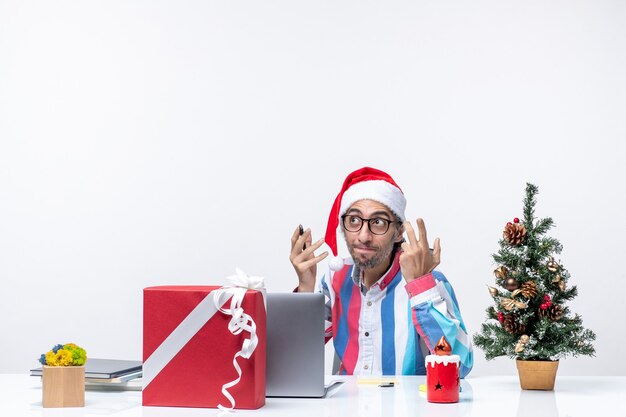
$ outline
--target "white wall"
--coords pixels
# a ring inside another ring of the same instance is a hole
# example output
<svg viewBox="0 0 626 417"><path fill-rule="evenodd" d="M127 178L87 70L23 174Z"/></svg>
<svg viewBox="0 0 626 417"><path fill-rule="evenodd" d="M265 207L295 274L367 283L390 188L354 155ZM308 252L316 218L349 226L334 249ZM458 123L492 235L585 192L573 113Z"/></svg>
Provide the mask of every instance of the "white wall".
<svg viewBox="0 0 626 417"><path fill-rule="evenodd" d="M560 374L624 375L626 362L612 359L623 342L621 312L626 287L623 261L625 196L623 190L626 123L626 6L621 1L308 1L0 1L0 328L5 352L0 358L0 372L26 372L54 343L76 341L95 357L142 358L142 287L164 284L218 284L238 266L250 274L266 276L269 291L290 291L297 282L288 260L289 238L298 222L310 227L321 238L330 206L346 173L367 164L389 171L409 196L408 217L424 216L431 237L440 236L443 248L442 270L453 281L469 330L476 333L491 302L485 284L493 284L492 260L504 223L521 214L525 182L539 185L538 216L552 216L558 226L550 233L565 245L561 259L581 294L570 305L598 335L596 358L569 358L561 362ZM508 358L487 362L477 348L474 375L514 374L514 365Z"/></svg>

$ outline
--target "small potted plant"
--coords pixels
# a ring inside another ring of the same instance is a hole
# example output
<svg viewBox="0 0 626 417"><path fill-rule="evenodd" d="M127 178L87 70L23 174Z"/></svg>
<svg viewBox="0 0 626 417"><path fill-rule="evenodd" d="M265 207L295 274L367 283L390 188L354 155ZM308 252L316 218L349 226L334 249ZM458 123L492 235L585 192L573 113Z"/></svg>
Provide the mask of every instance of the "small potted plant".
<svg viewBox="0 0 626 417"><path fill-rule="evenodd" d="M596 336L592 331L583 327L581 316L572 313L566 303L578 295L577 286L569 284L570 275L563 265L555 260L555 256L561 252L562 246L557 239L544 235L553 225L552 218L534 219L537 189L534 184L527 184L523 219L515 218L505 226L498 253L492 256L498 266L494 272L497 287L487 287L495 305L487 308L487 321L482 324L481 331L474 335L474 343L483 350L487 360L500 356L508 356L516 361L522 389L553 390L559 359L569 355L594 355L592 342Z"/></svg>
<svg viewBox="0 0 626 417"><path fill-rule="evenodd" d="M63 345L59 344L46 353L41 355L39 361L43 365L42 376L43 393L42 402L44 408L61 407L83 407L85 394L85 371L86 353L84 349L72 343Z"/></svg>

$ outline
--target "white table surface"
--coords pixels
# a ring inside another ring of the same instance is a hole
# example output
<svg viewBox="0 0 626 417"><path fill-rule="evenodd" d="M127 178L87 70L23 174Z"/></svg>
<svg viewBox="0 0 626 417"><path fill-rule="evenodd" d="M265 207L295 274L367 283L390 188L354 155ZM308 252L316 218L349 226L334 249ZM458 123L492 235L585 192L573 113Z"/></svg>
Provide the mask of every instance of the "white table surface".
<svg viewBox="0 0 626 417"><path fill-rule="evenodd" d="M323 416L333 417L364 416L418 416L455 417L459 416L502 417L546 417L550 416L569 417L595 417L599 412L612 416L626 416L626 407L623 403L626 393L626 377L557 377L556 389L551 392L520 390L517 377L480 377L463 380L459 404L433 404L426 401L425 394L419 392L419 384L425 383L425 376L398 377L399 384L392 388L382 388L375 385L357 384L356 377L333 377L327 378L344 380L344 384L332 391L327 398L316 399L268 398L265 406L257 410L237 410L230 416L267 416L314 417ZM206 409L155 407L141 407L141 391L111 392L87 391L85 408L41 408L41 379L24 374L0 374L0 417L24 416L67 417L82 416L138 416L155 417L218 416L223 414L217 409Z"/></svg>

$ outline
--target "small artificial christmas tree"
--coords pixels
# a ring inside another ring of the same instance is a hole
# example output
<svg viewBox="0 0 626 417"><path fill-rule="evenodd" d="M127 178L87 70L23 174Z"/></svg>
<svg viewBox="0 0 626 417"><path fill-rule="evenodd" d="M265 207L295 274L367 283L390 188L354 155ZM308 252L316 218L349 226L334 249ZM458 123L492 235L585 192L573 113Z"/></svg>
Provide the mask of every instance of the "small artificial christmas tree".
<svg viewBox="0 0 626 417"><path fill-rule="evenodd" d="M558 240L543 235L554 225L551 218L535 220L534 211L538 189L534 184L527 184L524 202L524 220L515 218L512 223L507 223L500 241L500 250L492 258L499 265L495 271L496 283L500 288L487 287L496 305L487 308L487 321L482 324L480 333L474 335L474 343L484 351L487 361L502 355L523 360L553 361L569 355L594 355L595 350L591 342L596 338L595 334L582 326L582 318L577 314L572 316L565 302L577 297L577 287L568 285L570 275L566 269L554 260L554 255L561 253L562 246Z"/></svg>

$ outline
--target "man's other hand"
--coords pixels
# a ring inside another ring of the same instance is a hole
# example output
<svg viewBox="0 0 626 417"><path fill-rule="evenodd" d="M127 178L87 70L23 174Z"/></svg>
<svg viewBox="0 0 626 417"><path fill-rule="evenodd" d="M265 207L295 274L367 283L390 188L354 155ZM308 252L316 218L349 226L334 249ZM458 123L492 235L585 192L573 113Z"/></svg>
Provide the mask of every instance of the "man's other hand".
<svg viewBox="0 0 626 417"><path fill-rule="evenodd" d="M324 242L323 238L312 244L312 237L310 229L305 230L301 236L299 232L299 227L296 227L291 239L291 252L289 258L298 276L299 283L298 292L313 292L315 288L316 275L317 271L317 264L328 256L328 252L324 252L316 257L314 253Z"/></svg>

